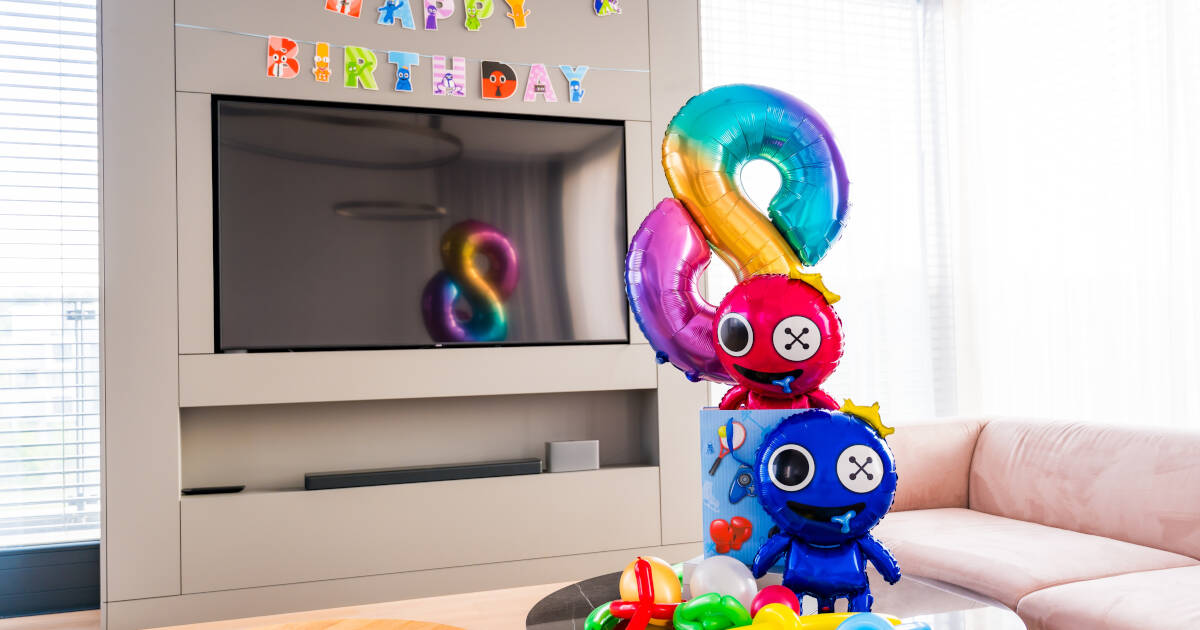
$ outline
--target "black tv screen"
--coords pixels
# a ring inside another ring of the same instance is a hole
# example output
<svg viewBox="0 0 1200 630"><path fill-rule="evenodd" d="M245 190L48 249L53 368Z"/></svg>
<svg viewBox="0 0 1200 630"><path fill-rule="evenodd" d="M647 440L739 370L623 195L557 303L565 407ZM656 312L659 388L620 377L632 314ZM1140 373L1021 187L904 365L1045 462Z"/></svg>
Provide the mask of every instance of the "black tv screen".
<svg viewBox="0 0 1200 630"><path fill-rule="evenodd" d="M271 351L628 342L628 312L622 284L626 233L624 129L620 122L526 117L217 97L213 105L216 262L217 351Z"/></svg>

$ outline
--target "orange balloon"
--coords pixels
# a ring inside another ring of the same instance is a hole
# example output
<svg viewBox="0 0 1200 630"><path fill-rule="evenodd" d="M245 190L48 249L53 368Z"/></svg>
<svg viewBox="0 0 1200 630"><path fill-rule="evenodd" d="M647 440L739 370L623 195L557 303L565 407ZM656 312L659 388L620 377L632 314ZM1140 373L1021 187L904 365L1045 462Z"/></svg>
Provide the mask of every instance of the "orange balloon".
<svg viewBox="0 0 1200 630"><path fill-rule="evenodd" d="M648 562L651 567L652 581L655 603L678 603L682 602L681 586L679 580L671 566L663 559L651 556L638 557ZM636 559L624 569L619 582L619 591L623 601L639 601L635 567L637 563ZM651 619L650 624L660 626L666 625L668 620Z"/></svg>

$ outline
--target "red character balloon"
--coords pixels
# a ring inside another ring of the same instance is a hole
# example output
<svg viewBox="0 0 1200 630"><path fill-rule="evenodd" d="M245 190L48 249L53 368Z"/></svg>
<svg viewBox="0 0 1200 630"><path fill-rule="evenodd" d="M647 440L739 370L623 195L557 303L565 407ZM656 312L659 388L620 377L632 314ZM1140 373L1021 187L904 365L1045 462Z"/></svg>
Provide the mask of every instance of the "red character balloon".
<svg viewBox="0 0 1200 630"><path fill-rule="evenodd" d="M735 383L721 402L721 408L782 409L820 408L835 410L840 406L818 387L835 369L842 355L843 343L840 320L823 292L804 281L780 275L765 275L748 278L727 294L717 310L713 332L718 359Z"/></svg>
<svg viewBox="0 0 1200 630"><path fill-rule="evenodd" d="M819 387L838 365L842 352L841 323L830 305L839 299L824 287L819 275L805 270L822 259L845 226L849 185L841 155L825 122L808 105L776 89L749 85L725 85L692 97L671 121L663 142L663 167L675 198L664 199L646 218L633 237L626 260L626 289L634 316L660 363L671 362L692 381L703 380L734 385L721 404L721 409L838 409L838 405ZM763 213L742 191L739 170L754 159L763 159L779 168L782 184ZM699 279L714 250L741 282L715 309L699 291Z"/></svg>

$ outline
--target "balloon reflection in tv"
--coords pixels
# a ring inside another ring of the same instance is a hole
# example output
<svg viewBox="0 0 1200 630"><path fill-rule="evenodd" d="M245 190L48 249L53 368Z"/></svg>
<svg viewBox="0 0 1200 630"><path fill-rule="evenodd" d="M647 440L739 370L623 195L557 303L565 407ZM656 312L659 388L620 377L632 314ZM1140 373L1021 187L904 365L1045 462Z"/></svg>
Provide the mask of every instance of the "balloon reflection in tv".
<svg viewBox="0 0 1200 630"><path fill-rule="evenodd" d="M445 268L430 279L422 293L422 314L426 328L433 340L439 342L488 342L505 340L508 332L508 320L504 301L514 292L519 276L518 255L507 236L494 226L477 220L467 220L450 227L441 239L441 258ZM486 268L480 269L480 257L487 262Z"/></svg>

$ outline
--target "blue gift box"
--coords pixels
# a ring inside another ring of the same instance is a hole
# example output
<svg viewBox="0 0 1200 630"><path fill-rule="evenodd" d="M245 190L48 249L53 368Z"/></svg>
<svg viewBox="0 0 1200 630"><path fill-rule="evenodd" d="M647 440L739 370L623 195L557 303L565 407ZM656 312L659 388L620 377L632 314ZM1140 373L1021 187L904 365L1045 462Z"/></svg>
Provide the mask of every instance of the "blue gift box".
<svg viewBox="0 0 1200 630"><path fill-rule="evenodd" d="M795 414L800 410L738 410L728 411L707 407L701 411L701 461L704 550L705 557L716 555L729 555L750 566L759 547L766 542L774 523L758 503L754 486L752 467L763 436L785 418ZM750 525L749 538L722 554L713 538L713 521L722 520L732 530L735 516L748 521ZM721 428L734 440L724 440L728 449L722 448Z"/></svg>

